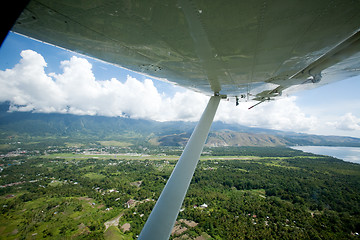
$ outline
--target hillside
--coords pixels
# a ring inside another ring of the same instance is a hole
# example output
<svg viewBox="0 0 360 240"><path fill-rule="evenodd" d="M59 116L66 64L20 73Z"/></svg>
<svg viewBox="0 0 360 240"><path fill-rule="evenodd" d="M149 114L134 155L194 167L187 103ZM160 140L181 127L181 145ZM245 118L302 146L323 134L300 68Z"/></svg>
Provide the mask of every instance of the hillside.
<svg viewBox="0 0 360 240"><path fill-rule="evenodd" d="M63 114L49 114L25 112L7 112L8 108L8 104L4 103L0 105L0 143L8 143L9 139L21 141L23 139L34 139L38 142L44 139L48 143L55 140L58 145L61 141L72 142L82 142L110 140L123 141L135 144L145 144L165 146L181 146L185 145L196 123L190 122L160 122L145 120L116 117L90 116L82 116ZM255 128L232 124L225 124L221 122L214 122L206 143L207 146L285 146L303 145L334 146L343 146L360 147L360 139L356 138L335 136L321 136L278 131L269 129Z"/></svg>
<svg viewBox="0 0 360 240"><path fill-rule="evenodd" d="M240 132L236 132L229 130L223 130L216 132L211 132L207 140L206 145L210 147L227 146L285 146L289 143L284 139L273 135L265 134L244 133Z"/></svg>

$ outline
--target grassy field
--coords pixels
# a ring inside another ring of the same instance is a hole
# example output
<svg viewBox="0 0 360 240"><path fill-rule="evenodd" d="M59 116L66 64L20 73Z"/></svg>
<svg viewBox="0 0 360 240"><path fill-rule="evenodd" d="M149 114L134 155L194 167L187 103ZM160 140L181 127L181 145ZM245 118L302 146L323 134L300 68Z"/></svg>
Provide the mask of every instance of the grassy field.
<svg viewBox="0 0 360 240"><path fill-rule="evenodd" d="M157 154L153 155L141 154L133 154L129 153L125 154L119 153L121 154L85 154L65 153L53 153L55 154L50 154L39 156L43 158L56 159L62 158L67 159L86 159L90 158L101 159L111 159L134 160L178 160L180 156L174 155L165 155ZM267 157L247 156L201 156L199 160L256 160L267 159Z"/></svg>
<svg viewBox="0 0 360 240"><path fill-rule="evenodd" d="M130 160L178 160L180 156L166 155L168 156L158 155L153 155L131 154L85 154L63 153L57 153L55 154L50 154L41 156L39 156L43 158L54 159L62 159L60 158L69 159L87 159L91 158L98 159L109 159Z"/></svg>
<svg viewBox="0 0 360 240"><path fill-rule="evenodd" d="M92 172L90 172L82 176L89 178L93 180L100 180L106 177L103 175Z"/></svg>
<svg viewBox="0 0 360 240"><path fill-rule="evenodd" d="M132 143L119 141L98 141L102 146L107 147L111 146L116 147L128 147L133 145Z"/></svg>
<svg viewBox="0 0 360 240"><path fill-rule="evenodd" d="M60 158L69 159L87 159L91 158L98 159L104 159L104 160L108 159L131 160L178 160L180 156L174 155L168 155L156 154L152 155L142 154L135 154L129 153L125 154L119 153L121 154L86 154L64 153L53 153L55 154L50 154L39 156L43 158L54 159L62 159ZM200 159L204 161L211 160L215 161L224 160L233 160L256 161L266 161L266 165L273 165L285 167L282 161L280 165L278 161L284 159L299 158L305 158L304 156L282 157L269 157L247 156L201 156ZM320 156L306 156L306 158L314 159L318 159Z"/></svg>
<svg viewBox="0 0 360 240"><path fill-rule="evenodd" d="M122 234L120 230L116 227L114 226L110 226L104 233L104 239L107 240L118 240L133 239L130 237L129 239L129 237Z"/></svg>

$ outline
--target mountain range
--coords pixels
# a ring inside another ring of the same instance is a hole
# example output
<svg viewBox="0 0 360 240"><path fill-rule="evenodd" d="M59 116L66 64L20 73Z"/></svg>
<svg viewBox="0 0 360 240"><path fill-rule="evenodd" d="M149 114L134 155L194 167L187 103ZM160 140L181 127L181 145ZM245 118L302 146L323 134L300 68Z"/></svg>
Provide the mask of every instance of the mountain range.
<svg viewBox="0 0 360 240"><path fill-rule="evenodd" d="M53 113L49 114L42 113L22 112L8 112L9 106L8 102L0 104L0 138L2 143L15 136L26 137L47 137L53 139L76 139L76 141L107 141L111 140L120 141L127 141L133 144L138 143L165 146L181 146L185 145L193 130L196 125L194 122L159 122L148 120L125 118L119 117L85 116ZM212 147L223 146L293 146L298 145L321 146L343 146L360 147L360 139L351 137L311 135L307 134L280 131L261 128L255 128L232 124L227 124L220 122L214 122L211 128L209 136L206 142L206 146Z"/></svg>

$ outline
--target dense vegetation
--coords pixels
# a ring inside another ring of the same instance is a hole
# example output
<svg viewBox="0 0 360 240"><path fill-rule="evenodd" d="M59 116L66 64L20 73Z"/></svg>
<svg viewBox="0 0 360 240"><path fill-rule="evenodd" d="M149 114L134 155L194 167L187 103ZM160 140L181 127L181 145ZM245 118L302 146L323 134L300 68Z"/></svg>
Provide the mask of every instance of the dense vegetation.
<svg viewBox="0 0 360 240"><path fill-rule="evenodd" d="M356 239L360 229L360 165L345 162L329 157L317 156L286 148L234 148L206 148L194 176L178 218L177 229L171 237L195 238L200 236L204 239ZM176 162L168 159L163 152L172 153L170 148L155 148L149 157L142 160L133 160L125 155L116 156L112 159L99 156L95 158L80 158L81 154L67 154L6 157L0 159L1 168L0 177L0 239L26 239L35 238L62 239L66 238L79 239L113 239L117 238L134 239L138 235Z"/></svg>

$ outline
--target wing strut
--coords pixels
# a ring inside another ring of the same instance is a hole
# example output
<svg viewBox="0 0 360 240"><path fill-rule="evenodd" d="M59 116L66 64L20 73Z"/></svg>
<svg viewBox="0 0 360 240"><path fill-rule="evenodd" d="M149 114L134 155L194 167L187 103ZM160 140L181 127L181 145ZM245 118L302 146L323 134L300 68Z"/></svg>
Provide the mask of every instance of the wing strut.
<svg viewBox="0 0 360 240"><path fill-rule="evenodd" d="M218 106L221 96L212 96L209 101L207 106L201 117L188 142L170 177L143 228L138 239L145 240L153 239L156 240L164 240L169 238L185 196L201 154Z"/></svg>

